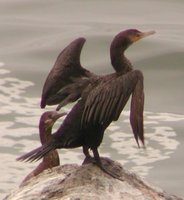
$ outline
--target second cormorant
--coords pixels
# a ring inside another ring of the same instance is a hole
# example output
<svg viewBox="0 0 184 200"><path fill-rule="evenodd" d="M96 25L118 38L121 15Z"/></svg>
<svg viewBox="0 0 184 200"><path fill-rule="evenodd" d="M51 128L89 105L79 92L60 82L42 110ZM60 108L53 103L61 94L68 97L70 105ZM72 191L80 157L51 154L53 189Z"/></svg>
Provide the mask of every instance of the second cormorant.
<svg viewBox="0 0 184 200"><path fill-rule="evenodd" d="M39 133L40 141L42 145L48 144L52 139L52 128L57 119L67 114L65 113L59 113L55 111L48 111L46 112L45 112L41 115L39 125ZM47 169L52 168L59 165L60 163L59 155L57 151L58 150L52 150L54 151L50 151L47 155L46 154L43 158L42 162L30 173L25 177L21 184L25 183L25 182L41 173L42 172Z"/></svg>

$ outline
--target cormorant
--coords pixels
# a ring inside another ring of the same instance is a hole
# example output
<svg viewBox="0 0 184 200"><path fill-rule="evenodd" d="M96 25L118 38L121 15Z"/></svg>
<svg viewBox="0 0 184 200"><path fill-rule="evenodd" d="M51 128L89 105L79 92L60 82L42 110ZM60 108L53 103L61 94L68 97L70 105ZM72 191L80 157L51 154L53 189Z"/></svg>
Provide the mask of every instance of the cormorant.
<svg viewBox="0 0 184 200"><path fill-rule="evenodd" d="M130 96L132 95L130 110L130 121L136 142L139 146L139 140L144 144L143 116L144 100L143 75L141 71L135 70L130 62L125 56L124 52L129 46L140 39L155 33L154 31L146 32L141 32L135 29L128 29L117 34L113 40L110 49L111 63L116 72L105 76L98 76L90 72L81 66L80 61L80 53L85 40L84 38L80 38L74 41L62 51L58 57L54 66L47 78L43 88L41 107L43 108L47 105L51 105L60 104L58 108L68 103L79 100L69 113L60 127L53 135L53 140L48 144L34 150L18 158L18 160L24 160L33 161L41 158L53 149L62 148L72 148L82 146L85 157L91 159L88 149L91 149L93 153L95 161L100 168L112 176L117 177L102 165L98 151L98 148L102 141L104 132L111 122L118 120L120 115Z"/></svg>
<svg viewBox="0 0 184 200"><path fill-rule="evenodd" d="M39 125L39 133L41 144L44 145L48 143L52 140L52 136L51 131L52 133L52 128L57 119L67 114L65 113L59 113L55 111L49 111L45 112L41 115ZM30 173L26 176L22 182L23 183L35 176L36 176L46 169L54 167L59 165L60 164L59 155L57 151L58 150L52 150L54 151L50 151L47 155L46 154L43 158L42 162Z"/></svg>

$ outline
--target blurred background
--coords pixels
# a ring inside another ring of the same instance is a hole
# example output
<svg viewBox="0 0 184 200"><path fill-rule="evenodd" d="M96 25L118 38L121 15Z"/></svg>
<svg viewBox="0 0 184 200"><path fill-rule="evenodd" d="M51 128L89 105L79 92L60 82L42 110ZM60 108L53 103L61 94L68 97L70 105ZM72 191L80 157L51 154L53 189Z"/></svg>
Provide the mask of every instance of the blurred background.
<svg viewBox="0 0 184 200"><path fill-rule="evenodd" d="M184 42L183 38L184 32L184 1L178 0L141 0L137 1L131 0L120 1L102 0L98 1L82 0L75 1L71 0L38 1L34 0L29 1L19 0L0 0L0 123L0 198L3 197L20 184L22 179L39 163L30 164L17 162L16 157L40 145L38 137L38 129L39 117L44 111L39 106L42 87L48 73L52 67L60 51L73 40L79 37L85 37L87 41L84 46L81 57L82 65L93 72L99 74L105 74L113 72L110 62L109 47L113 38L118 32L130 28L134 28L144 31L156 30L156 34L134 44L127 50L126 54L135 67L143 72L145 80L145 124L146 150L137 148L129 123L129 104L118 121L112 124L107 130L100 150L101 156L108 156L122 163L125 168L135 172L149 182L164 189L169 193L184 197L183 187L184 183L184 161L183 157L184 145L183 125L184 121L184 109L183 105L184 99L183 89L184 83ZM76 150L60 150L61 164L70 163L76 163L81 164L84 158L83 154L80 148ZM63 122L59 120L54 129ZM49 107L45 110L52 110L56 107ZM69 110L68 106L62 110Z"/></svg>

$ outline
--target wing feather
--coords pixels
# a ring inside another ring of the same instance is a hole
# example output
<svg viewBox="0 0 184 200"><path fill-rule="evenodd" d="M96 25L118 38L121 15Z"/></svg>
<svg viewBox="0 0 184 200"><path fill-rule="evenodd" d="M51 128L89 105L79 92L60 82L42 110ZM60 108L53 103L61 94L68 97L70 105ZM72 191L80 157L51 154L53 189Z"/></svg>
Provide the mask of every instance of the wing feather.
<svg viewBox="0 0 184 200"><path fill-rule="evenodd" d="M42 91L41 103L40 104L41 108L43 108L47 105L54 105L58 104L66 98L67 98L68 94L68 93L65 94L61 92L63 88L71 84L75 83L76 78L81 79L85 77L90 77L94 75L90 72L81 66L80 61L80 56L82 48L86 40L83 38L77 38L72 42L59 54L53 67L47 77L44 84ZM57 93L60 91L58 95Z"/></svg>
<svg viewBox="0 0 184 200"><path fill-rule="evenodd" d="M131 102L130 119L130 121L134 135L135 138L137 142L137 143L139 147L139 139L142 143L144 147L144 130L143 119L144 101L144 94L143 87L144 89L143 82L143 78L142 74L139 74L139 79L137 83L134 91L133 92Z"/></svg>
<svg viewBox="0 0 184 200"><path fill-rule="evenodd" d="M143 130L143 109L144 105L143 94L143 77L141 72L137 70L133 70L125 74L111 78L113 79L104 80L102 76L101 81L97 85L97 86L92 89L87 97L83 114L82 119L82 126L92 123L96 123L103 124L106 126L113 121L117 121L120 115L132 93L131 108L131 114L130 118L131 124L136 142L139 138L143 144L144 139Z"/></svg>
<svg viewBox="0 0 184 200"><path fill-rule="evenodd" d="M117 77L112 79L113 80L104 81L102 77L102 82L99 83L97 87L94 87L88 96L85 105L84 113L84 118L87 123L91 123L96 121L100 123L104 123L110 120L115 120L121 112L123 110L118 110L123 108L131 94L133 92L132 88L136 87L131 86L132 79L132 73L128 73L128 74ZM131 76L131 78L126 78L130 76ZM131 89L130 89L126 87L131 87ZM126 83L128 80L129 84Z"/></svg>

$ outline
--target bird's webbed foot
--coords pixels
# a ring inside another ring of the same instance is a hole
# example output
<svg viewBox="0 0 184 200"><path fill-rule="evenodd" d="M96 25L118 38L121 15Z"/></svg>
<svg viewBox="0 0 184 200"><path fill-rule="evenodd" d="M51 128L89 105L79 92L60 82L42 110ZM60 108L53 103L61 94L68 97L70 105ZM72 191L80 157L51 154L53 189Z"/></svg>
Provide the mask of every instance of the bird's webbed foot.
<svg viewBox="0 0 184 200"><path fill-rule="evenodd" d="M114 178L118 179L122 181L120 173L117 172L119 172L115 167L114 169L111 165L110 168L106 159L106 162L102 163L102 162L97 149L95 148L96 149L92 149L94 156L95 163L101 170L109 175Z"/></svg>
<svg viewBox="0 0 184 200"><path fill-rule="evenodd" d="M96 163L94 158L90 156L91 157L85 157L84 161L83 161L82 165L93 163L95 164Z"/></svg>
<svg viewBox="0 0 184 200"><path fill-rule="evenodd" d="M85 158L82 164L82 165L91 163L95 163L95 159L91 156L89 152L89 148L87 146L83 146L83 152L86 157Z"/></svg>

